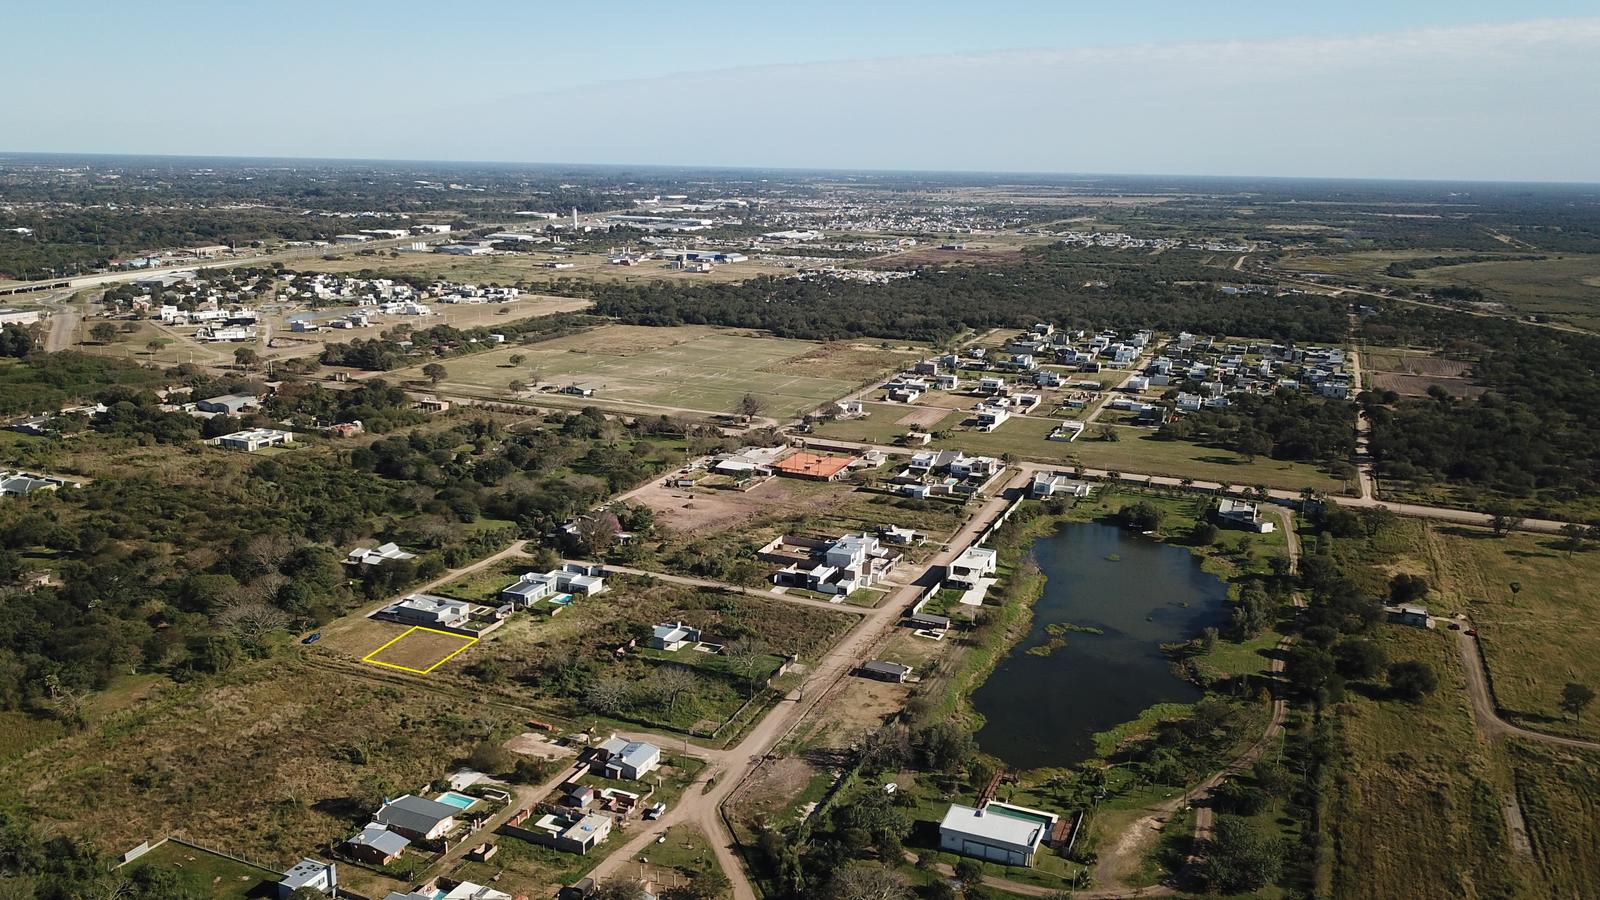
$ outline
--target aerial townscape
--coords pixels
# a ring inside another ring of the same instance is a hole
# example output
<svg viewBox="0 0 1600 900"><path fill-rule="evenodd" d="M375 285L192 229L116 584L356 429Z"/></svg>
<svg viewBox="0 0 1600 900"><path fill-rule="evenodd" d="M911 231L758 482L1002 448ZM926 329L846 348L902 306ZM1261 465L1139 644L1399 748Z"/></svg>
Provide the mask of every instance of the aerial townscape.
<svg viewBox="0 0 1600 900"><path fill-rule="evenodd" d="M1226 21L1171 3L1168 26L1109 9L1092 15L1123 37L1085 45L1059 9L1005 0L1017 21L967 30L967 12L932 4L877 51L815 23L696 5L677 26L657 7L569 10L495 2L460 32L406 2L383 24L291 2L280 24L241 8L102 12L83 64L139 68L116 93L153 118L75 119L89 86L15 77L21 97L0 165L0 898L24 900L991 900L1084 897L1447 898L1600 897L1600 233L1594 121L1531 169L1460 129L1502 114L1455 79L1490 42L1507 85L1600 101L1600 22L1502 11L1480 21L1448 4L1347 18L1388 60L1289 11L1248 38L1287 73L1241 125L1182 118L1175 59L1200 68L1192 86L1225 85L1240 52ZM1092 135L1017 124L971 101L980 143L960 135L972 91L1013 90L1005 115L1049 117L1060 79L1185 123L1165 138L1095 102ZM217 65L385 42L276 85L197 86L154 46L170 39ZM1364 65L1441 69L1368 111L1341 53ZM29 12L20 66L88 29L64 8ZM511 40L555 44L538 77L489 73ZM359 64L436 42L439 80ZM1151 140L1179 143L1127 166L1214 175L1085 175ZM700 39L729 50L727 67L690 71L669 45ZM1321 147L1317 104L1370 126ZM1518 110L1529 135L1579 106ZM827 64L770 35L787 27L826 48ZM1392 103L1421 117L1386 150ZM948 145L909 121L943 109ZM886 27L885 11L828 7Z"/></svg>

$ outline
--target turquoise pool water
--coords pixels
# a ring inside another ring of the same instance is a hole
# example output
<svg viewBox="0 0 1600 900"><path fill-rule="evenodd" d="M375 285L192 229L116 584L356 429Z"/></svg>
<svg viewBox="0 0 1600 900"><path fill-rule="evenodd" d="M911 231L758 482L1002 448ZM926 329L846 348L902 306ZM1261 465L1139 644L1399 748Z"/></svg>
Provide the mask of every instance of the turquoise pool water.
<svg viewBox="0 0 1600 900"><path fill-rule="evenodd" d="M549 602L554 605L566 606L572 604L573 598L571 594L562 593L553 597Z"/></svg>
<svg viewBox="0 0 1600 900"><path fill-rule="evenodd" d="M477 798L454 792L446 792L435 798L437 802L456 807L463 810L467 809L478 802Z"/></svg>

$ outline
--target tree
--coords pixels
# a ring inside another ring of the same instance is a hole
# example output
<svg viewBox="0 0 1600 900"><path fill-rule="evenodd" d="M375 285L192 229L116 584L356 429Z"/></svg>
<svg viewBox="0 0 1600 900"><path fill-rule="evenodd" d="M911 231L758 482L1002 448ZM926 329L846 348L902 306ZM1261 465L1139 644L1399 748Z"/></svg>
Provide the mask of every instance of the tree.
<svg viewBox="0 0 1600 900"><path fill-rule="evenodd" d="M965 890L969 891L983 884L983 871L981 865L975 860L968 858L963 858L957 862L954 868L955 874Z"/></svg>
<svg viewBox="0 0 1600 900"><path fill-rule="evenodd" d="M477 770L491 775L508 773L515 767L516 756L494 741L486 740L475 745L467 759L468 765Z"/></svg>
<svg viewBox="0 0 1600 900"><path fill-rule="evenodd" d="M1142 500L1134 504L1125 505L1118 510L1117 519L1126 527L1142 531L1154 531L1159 529L1165 517L1165 511L1148 501Z"/></svg>
<svg viewBox="0 0 1600 900"><path fill-rule="evenodd" d="M287 628L290 623L289 615L277 607L264 602L252 601L238 601L230 604L217 613L214 619L217 625L230 630L245 646L260 646L265 638L274 632Z"/></svg>
<svg viewBox="0 0 1600 900"><path fill-rule="evenodd" d="M892 869L880 864L865 862L853 862L836 870L826 886L825 897L829 900L912 900L913 894L902 877Z"/></svg>
<svg viewBox="0 0 1600 900"><path fill-rule="evenodd" d="M604 675L592 682L585 691L583 701L586 707L596 712L606 715L613 715L621 711L626 705L632 686L630 682L620 676Z"/></svg>
<svg viewBox="0 0 1600 900"><path fill-rule="evenodd" d="M1525 519L1510 506L1503 503L1497 503L1489 506L1486 511L1489 515L1489 523L1494 534L1498 536L1503 536L1520 527Z"/></svg>
<svg viewBox="0 0 1600 900"><path fill-rule="evenodd" d="M170 339L164 338L156 338L147 342L146 349L148 354L153 355L159 352L170 342Z"/></svg>
<svg viewBox="0 0 1600 900"><path fill-rule="evenodd" d="M509 356L508 359L509 364L514 367L519 366L526 360L525 354L515 353Z"/></svg>
<svg viewBox="0 0 1600 900"><path fill-rule="evenodd" d="M648 894L642 882L638 880L621 875L615 875L596 886L588 895L588 900L643 900Z"/></svg>
<svg viewBox="0 0 1600 900"><path fill-rule="evenodd" d="M1581 721L1581 715L1584 710L1595 698L1595 691L1582 683L1570 682L1564 686L1560 705L1563 710L1573 715Z"/></svg>
<svg viewBox="0 0 1600 900"><path fill-rule="evenodd" d="M1106 425L1097 429L1097 436L1101 441L1110 442L1119 442L1121 438L1121 433L1115 426Z"/></svg>
<svg viewBox="0 0 1600 900"><path fill-rule="evenodd" d="M594 557L603 557L616 542L622 530L617 516L608 510L578 516L574 523L580 548L587 554Z"/></svg>
<svg viewBox="0 0 1600 900"><path fill-rule="evenodd" d="M1563 537L1562 546L1569 558L1574 552L1583 551L1590 536L1590 529L1574 523L1569 523L1562 526L1561 531Z"/></svg>
<svg viewBox="0 0 1600 900"><path fill-rule="evenodd" d="M679 702L684 695L693 693L700 688L700 678L688 668L675 665L660 666L650 677L649 683L654 692L667 703L669 717L674 716Z"/></svg>
<svg viewBox="0 0 1600 900"><path fill-rule="evenodd" d="M1421 661L1408 660L1392 663L1388 669L1388 679L1391 691L1398 697L1413 702L1417 702L1437 689L1438 683L1437 675L1431 665Z"/></svg>
<svg viewBox="0 0 1600 900"><path fill-rule="evenodd" d="M115 340L119 337L119 333L114 325L108 322L100 322L90 328L90 337L96 342L102 344L108 344Z"/></svg>
<svg viewBox="0 0 1600 900"><path fill-rule="evenodd" d="M1383 672L1386 661L1386 654L1378 644L1370 640L1354 638L1346 638L1336 645L1333 652L1339 674L1348 679L1371 679Z"/></svg>
<svg viewBox="0 0 1600 900"><path fill-rule="evenodd" d="M737 404L736 411L739 415L753 419L759 417L769 407L766 399L755 394L747 392L740 399Z"/></svg>
<svg viewBox="0 0 1600 900"><path fill-rule="evenodd" d="M1426 578L1420 575L1405 573L1399 573L1392 577L1389 584L1390 599L1393 604L1400 605L1418 601L1426 597L1429 592L1430 588Z"/></svg>
<svg viewBox="0 0 1600 900"><path fill-rule="evenodd" d="M443 380L447 377L448 373L446 368L440 363L430 363L422 367L422 374L429 380L431 385L435 387Z"/></svg>
<svg viewBox="0 0 1600 900"><path fill-rule="evenodd" d="M522 380L514 379L508 385L509 390L515 394L521 394L528 390L528 384Z"/></svg>
<svg viewBox="0 0 1600 900"><path fill-rule="evenodd" d="M766 656L766 646L756 638L747 635L739 637L725 646L724 651L730 662L731 669L747 681L748 697L754 697L759 681L759 677L763 672Z"/></svg>
<svg viewBox="0 0 1600 900"><path fill-rule="evenodd" d="M1197 546L1205 546L1215 543L1220 534L1219 527L1207 519L1201 519L1196 521L1190 533L1190 542Z"/></svg>
<svg viewBox="0 0 1600 900"><path fill-rule="evenodd" d="M259 361L259 354L255 349L248 347L239 347L234 352L235 364L240 368L249 370L255 368Z"/></svg>
<svg viewBox="0 0 1600 900"><path fill-rule="evenodd" d="M1262 838L1246 820L1233 816L1220 816L1217 821L1204 869L1205 878L1214 889L1229 893L1255 891L1276 880L1281 875L1283 854L1281 842Z"/></svg>

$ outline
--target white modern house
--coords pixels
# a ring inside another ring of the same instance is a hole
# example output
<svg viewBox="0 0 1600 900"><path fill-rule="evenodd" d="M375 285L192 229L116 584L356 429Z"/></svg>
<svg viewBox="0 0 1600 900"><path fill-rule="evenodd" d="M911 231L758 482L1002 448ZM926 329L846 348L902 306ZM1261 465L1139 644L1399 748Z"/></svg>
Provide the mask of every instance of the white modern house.
<svg viewBox="0 0 1600 900"><path fill-rule="evenodd" d="M660 766L661 760L661 750L648 742L630 740L613 735L599 746L598 758L606 776L619 779L636 780Z"/></svg>
<svg viewBox="0 0 1600 900"><path fill-rule="evenodd" d="M972 545L948 565L945 577L945 582L953 587L970 589L979 586L981 579L994 575L997 565L997 551Z"/></svg>
<svg viewBox="0 0 1600 900"><path fill-rule="evenodd" d="M1228 498L1224 498L1219 501L1217 509L1218 519L1225 524L1260 533L1272 533L1275 529L1274 523L1262 517L1256 503Z"/></svg>
<svg viewBox="0 0 1600 900"><path fill-rule="evenodd" d="M684 648L698 644L701 639L701 630L678 621L673 623L664 623L654 626L649 645L654 649L670 652L676 652Z"/></svg>
<svg viewBox="0 0 1600 900"><path fill-rule="evenodd" d="M413 594L384 608L382 613L403 623L438 628L457 628L471 619L471 605L466 602L427 594Z"/></svg>
<svg viewBox="0 0 1600 900"><path fill-rule="evenodd" d="M355 547L347 556L345 563L349 565L380 565L389 561L402 561L414 559L417 555L400 550L396 543L388 542L373 548Z"/></svg>
<svg viewBox="0 0 1600 900"><path fill-rule="evenodd" d="M254 428L228 434L218 438L218 445L226 449L252 452L269 447L293 445L294 441L293 433L285 430L262 428Z"/></svg>
<svg viewBox="0 0 1600 900"><path fill-rule="evenodd" d="M940 824L940 848L966 856L1013 866L1031 866L1036 851L1050 836L1060 816L1054 814L991 800L976 808L953 803Z"/></svg>

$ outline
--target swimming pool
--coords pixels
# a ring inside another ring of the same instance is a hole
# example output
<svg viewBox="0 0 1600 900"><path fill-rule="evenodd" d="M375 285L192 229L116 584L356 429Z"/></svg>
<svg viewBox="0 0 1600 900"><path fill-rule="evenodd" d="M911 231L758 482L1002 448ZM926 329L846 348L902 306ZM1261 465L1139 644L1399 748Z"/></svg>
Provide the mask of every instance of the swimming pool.
<svg viewBox="0 0 1600 900"><path fill-rule="evenodd" d="M549 602L554 605L564 606L572 604L573 598L571 594L564 593L552 597Z"/></svg>
<svg viewBox="0 0 1600 900"><path fill-rule="evenodd" d="M437 802L452 806L462 810L466 810L478 802L477 798L451 791L442 794L435 798Z"/></svg>

